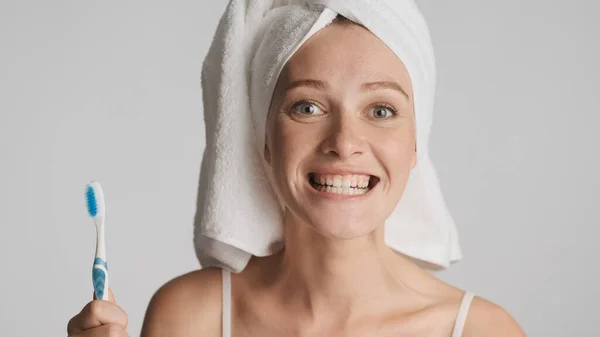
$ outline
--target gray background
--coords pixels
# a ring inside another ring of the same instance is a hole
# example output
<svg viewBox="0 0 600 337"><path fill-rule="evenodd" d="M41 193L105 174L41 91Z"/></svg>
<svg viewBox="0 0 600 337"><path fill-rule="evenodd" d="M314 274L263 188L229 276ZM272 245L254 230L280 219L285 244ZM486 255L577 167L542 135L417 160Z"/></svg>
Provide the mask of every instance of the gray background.
<svg viewBox="0 0 600 337"><path fill-rule="evenodd" d="M112 284L118 301L130 314L129 335L138 336L146 306L153 292L170 278L197 268L191 239L197 181L204 136L199 76L201 64L226 1L4 1L0 1L0 280L0 336L64 336L67 320L92 298L91 268L96 232L84 209L83 188L91 179L102 182L107 199L107 246ZM439 275L445 280L498 303L510 311L530 336L600 336L597 250L594 246L598 240L600 171L598 152L600 49L599 2L588 0L554 1L544 0L464 1L419 0L430 25L438 59L439 81L431 149L449 207L459 227L465 260Z"/></svg>

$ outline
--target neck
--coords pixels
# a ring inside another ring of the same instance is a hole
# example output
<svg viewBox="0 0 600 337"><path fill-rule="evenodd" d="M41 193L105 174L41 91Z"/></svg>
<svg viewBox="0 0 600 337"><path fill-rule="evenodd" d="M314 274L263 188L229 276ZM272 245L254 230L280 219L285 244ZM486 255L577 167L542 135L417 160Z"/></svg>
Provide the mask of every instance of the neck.
<svg viewBox="0 0 600 337"><path fill-rule="evenodd" d="M320 317L323 312L339 314L339 319L347 319L369 312L385 310L385 304L400 290L408 288L402 281L402 272L418 268L409 259L395 253L384 243L383 226L371 233L355 239L338 239L325 237L305 224L295 223L291 216L286 216L285 233L285 248L279 256L279 269L276 283L279 283L285 293L290 305L298 305L308 312L311 317Z"/></svg>

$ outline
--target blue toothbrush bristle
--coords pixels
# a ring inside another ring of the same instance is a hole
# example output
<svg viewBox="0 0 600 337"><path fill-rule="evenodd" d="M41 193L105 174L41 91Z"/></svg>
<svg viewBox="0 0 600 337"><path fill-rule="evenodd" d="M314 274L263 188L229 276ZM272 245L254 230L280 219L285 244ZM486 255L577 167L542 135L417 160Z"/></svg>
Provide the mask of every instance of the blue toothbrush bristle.
<svg viewBox="0 0 600 337"><path fill-rule="evenodd" d="M97 214L98 209L97 207L97 203L94 190L91 186L88 186L86 193L87 206L90 216L95 217Z"/></svg>

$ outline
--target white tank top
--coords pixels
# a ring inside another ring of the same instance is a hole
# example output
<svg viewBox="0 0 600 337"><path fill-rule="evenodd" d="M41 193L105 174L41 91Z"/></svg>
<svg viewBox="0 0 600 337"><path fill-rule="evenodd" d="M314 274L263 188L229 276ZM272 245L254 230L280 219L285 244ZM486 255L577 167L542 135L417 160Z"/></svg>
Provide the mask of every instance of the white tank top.
<svg viewBox="0 0 600 337"><path fill-rule="evenodd" d="M222 337L231 337L231 275L229 271L222 269ZM474 296L471 292L465 292L460 305L456 318L453 330L452 337L461 337L466 320L469 308Z"/></svg>

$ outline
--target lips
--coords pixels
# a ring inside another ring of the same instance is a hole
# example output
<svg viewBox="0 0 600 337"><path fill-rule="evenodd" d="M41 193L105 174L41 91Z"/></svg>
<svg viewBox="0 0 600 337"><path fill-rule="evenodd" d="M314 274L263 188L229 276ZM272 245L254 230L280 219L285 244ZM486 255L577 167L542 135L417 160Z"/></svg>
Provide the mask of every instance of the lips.
<svg viewBox="0 0 600 337"><path fill-rule="evenodd" d="M380 178L372 175L358 174L329 174L312 172L314 173L309 173L308 177L310 185L315 189L321 192L346 195L360 195L366 193L376 185Z"/></svg>

